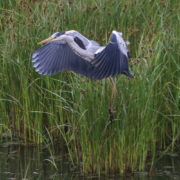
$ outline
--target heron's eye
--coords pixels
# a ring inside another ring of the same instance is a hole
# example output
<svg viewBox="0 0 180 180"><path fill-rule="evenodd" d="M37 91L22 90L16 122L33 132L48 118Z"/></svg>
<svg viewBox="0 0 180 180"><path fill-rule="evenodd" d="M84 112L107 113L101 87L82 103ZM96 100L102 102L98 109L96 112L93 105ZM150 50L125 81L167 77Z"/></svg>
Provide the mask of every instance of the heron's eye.
<svg viewBox="0 0 180 180"><path fill-rule="evenodd" d="M55 33L50 37L55 38L56 38L65 33L55 32L57 33Z"/></svg>
<svg viewBox="0 0 180 180"><path fill-rule="evenodd" d="M62 33L58 32L55 34L55 37L59 37Z"/></svg>

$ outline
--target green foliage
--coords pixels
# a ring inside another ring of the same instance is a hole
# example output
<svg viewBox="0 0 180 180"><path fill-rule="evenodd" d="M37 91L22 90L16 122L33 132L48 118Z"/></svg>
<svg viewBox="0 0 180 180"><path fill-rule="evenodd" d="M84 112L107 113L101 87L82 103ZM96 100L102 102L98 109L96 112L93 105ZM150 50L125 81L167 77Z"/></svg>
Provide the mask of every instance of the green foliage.
<svg viewBox="0 0 180 180"><path fill-rule="evenodd" d="M79 167L82 173L102 174L115 173L123 174L127 171L144 170L149 162L152 168L157 150L175 151L179 145L180 129L180 99L180 85L179 42L178 38L179 32L178 21L180 17L179 10L179 4L177 0L158 1L145 0L123 1L109 0L76 0L72 1L54 0L49 1L31 0L27 1L10 0L0 2L0 103L0 135L2 140L11 139L28 144L47 144L48 140L52 145L58 141L62 142L66 147L73 165ZM33 52L38 48L37 42L47 37L53 32L70 30L75 29L89 38L95 40L104 45L109 41L109 36L112 30L123 32L123 37L131 42L130 51L133 57L130 62L130 67L136 79L130 80L122 75L115 78L118 91L115 107L115 118L112 125L109 121L108 109L110 105L111 95L111 87L107 80L93 81L71 72L66 72L50 77L42 76L36 73L32 67L31 58Z"/></svg>

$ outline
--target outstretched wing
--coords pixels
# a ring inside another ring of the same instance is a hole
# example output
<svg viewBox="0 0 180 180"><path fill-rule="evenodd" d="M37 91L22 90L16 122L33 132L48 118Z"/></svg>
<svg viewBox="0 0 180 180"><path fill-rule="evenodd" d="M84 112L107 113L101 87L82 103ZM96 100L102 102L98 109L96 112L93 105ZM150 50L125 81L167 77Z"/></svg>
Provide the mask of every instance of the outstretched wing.
<svg viewBox="0 0 180 180"><path fill-rule="evenodd" d="M99 53L98 53L92 61L93 66L95 66L94 70L93 68L92 78L95 79L101 79L106 78L110 76L112 76L112 77L119 74L124 74L129 77L133 78L133 75L130 73L128 65L128 57L123 53L121 51L118 46L117 42L109 42L109 44Z"/></svg>
<svg viewBox="0 0 180 180"><path fill-rule="evenodd" d="M81 38L68 35L62 36L59 40L53 41L45 45L35 52L32 57L33 66L39 74L48 75L53 75L66 70L72 71L88 77L92 79L101 79L120 74L124 74L129 77L133 78L133 75L130 73L128 65L128 51L124 43L125 43L123 39L118 36L117 32L113 32L111 35L111 40L105 48L101 47L97 44L87 40L89 44L84 44L85 41L82 41ZM67 33L71 34L71 31Z"/></svg>
<svg viewBox="0 0 180 180"><path fill-rule="evenodd" d="M54 41L47 44L42 47L35 52L34 53L32 57L33 66L38 73L44 75L53 75L63 71L68 70L81 74L90 78L93 67L93 66L89 61L85 60L75 53L66 41L60 40L62 41Z"/></svg>

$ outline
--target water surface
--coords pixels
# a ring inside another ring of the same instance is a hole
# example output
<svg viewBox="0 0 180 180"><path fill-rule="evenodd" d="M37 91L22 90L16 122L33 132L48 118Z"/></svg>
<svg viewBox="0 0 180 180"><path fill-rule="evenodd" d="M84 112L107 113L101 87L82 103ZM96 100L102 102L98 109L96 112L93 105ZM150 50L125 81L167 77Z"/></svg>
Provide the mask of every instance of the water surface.
<svg viewBox="0 0 180 180"><path fill-rule="evenodd" d="M58 147L52 151L50 151L46 148L41 146L38 147L18 145L10 143L5 143L0 145L0 180L22 180L20 179L29 180L43 180L74 179L100 179L95 177L82 177L78 172L71 164L68 159L67 154L64 149ZM151 175L147 172L135 172L133 176L132 175L124 177L119 176L107 177L102 177L101 179L113 179L144 180L170 180L168 179L176 180L180 180L180 157L176 154L167 154L157 162L155 167Z"/></svg>

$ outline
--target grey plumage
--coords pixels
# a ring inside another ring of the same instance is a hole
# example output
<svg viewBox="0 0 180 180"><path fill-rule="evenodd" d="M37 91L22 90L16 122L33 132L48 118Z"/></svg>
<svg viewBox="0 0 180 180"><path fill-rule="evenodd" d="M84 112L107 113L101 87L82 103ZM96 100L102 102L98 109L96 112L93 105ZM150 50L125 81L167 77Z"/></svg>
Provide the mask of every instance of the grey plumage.
<svg viewBox="0 0 180 180"><path fill-rule="evenodd" d="M68 31L64 33L54 33L51 37L46 40L41 42L49 42L43 46L36 51L34 53L32 57L33 66L38 73L44 75L51 75L56 74L63 71L69 70L80 74L92 79L101 79L114 76L120 74L124 74L132 78L134 76L129 72L128 62L128 58L129 52L127 48L126 43L122 38L122 34L118 32L113 31L111 35L110 40L106 47L100 45L94 41L88 39L76 31Z"/></svg>

